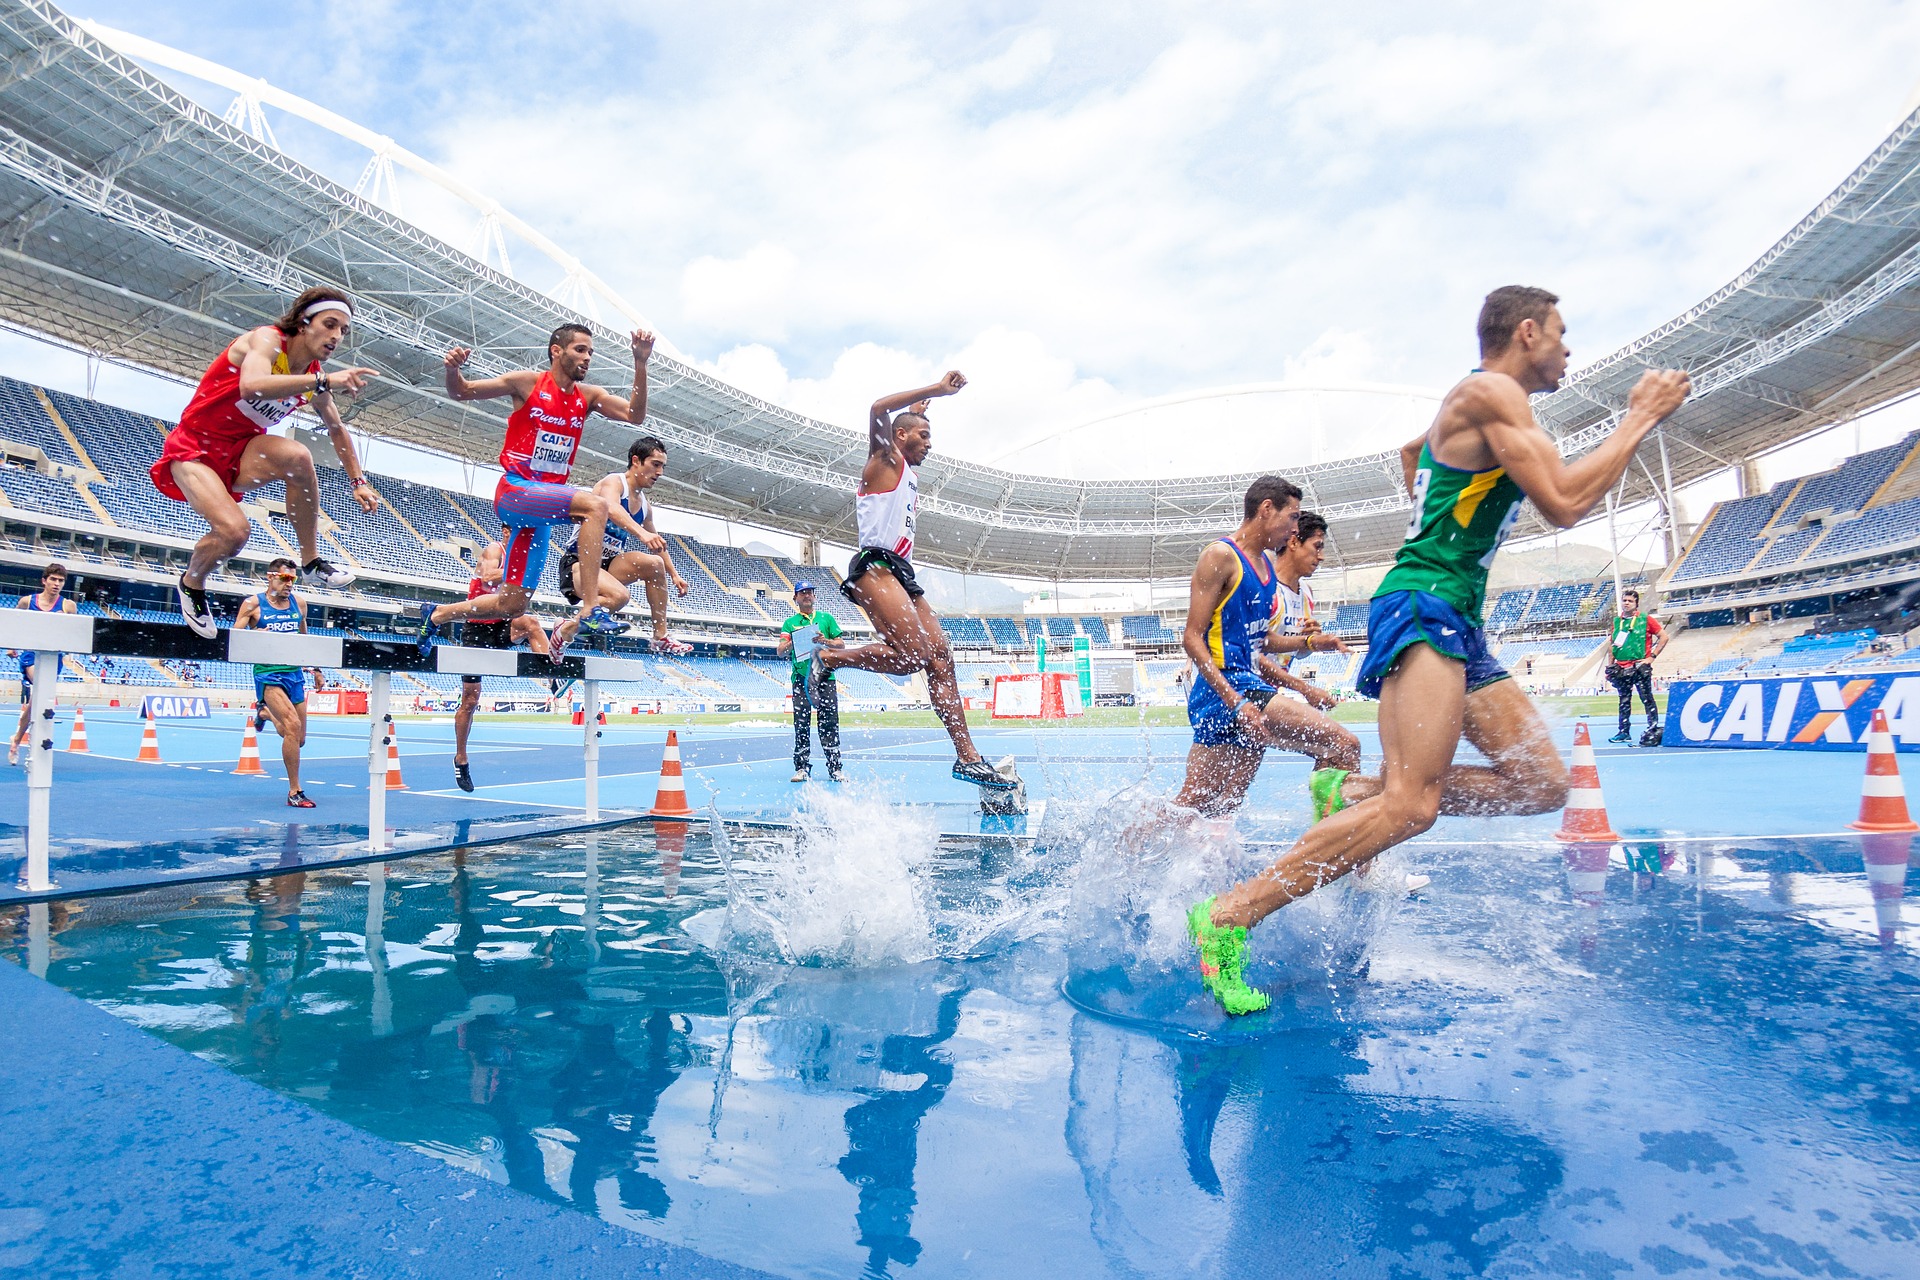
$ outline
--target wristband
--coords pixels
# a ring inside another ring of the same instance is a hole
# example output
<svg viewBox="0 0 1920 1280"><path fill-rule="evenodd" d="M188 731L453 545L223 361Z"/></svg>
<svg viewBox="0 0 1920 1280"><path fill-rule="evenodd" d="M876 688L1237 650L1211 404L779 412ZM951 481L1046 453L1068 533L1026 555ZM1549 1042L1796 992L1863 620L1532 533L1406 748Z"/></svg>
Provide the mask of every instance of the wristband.
<svg viewBox="0 0 1920 1280"><path fill-rule="evenodd" d="M328 377L324 372L314 374L314 394L325 394L329 392L330 384Z"/></svg>
<svg viewBox="0 0 1920 1280"><path fill-rule="evenodd" d="M370 483L364 475L351 481L351 487L356 490L363 487L370 487Z"/></svg>

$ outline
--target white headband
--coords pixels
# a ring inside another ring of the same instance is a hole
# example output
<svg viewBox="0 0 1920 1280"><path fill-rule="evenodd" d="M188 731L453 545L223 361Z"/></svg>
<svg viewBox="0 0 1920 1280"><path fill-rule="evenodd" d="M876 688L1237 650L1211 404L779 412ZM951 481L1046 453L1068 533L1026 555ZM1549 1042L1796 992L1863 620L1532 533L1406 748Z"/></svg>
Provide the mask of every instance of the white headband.
<svg viewBox="0 0 1920 1280"><path fill-rule="evenodd" d="M347 315L351 320L352 312L350 306L344 302L336 299L322 299L308 306L301 314L301 320L308 320L322 312L330 310L337 310Z"/></svg>

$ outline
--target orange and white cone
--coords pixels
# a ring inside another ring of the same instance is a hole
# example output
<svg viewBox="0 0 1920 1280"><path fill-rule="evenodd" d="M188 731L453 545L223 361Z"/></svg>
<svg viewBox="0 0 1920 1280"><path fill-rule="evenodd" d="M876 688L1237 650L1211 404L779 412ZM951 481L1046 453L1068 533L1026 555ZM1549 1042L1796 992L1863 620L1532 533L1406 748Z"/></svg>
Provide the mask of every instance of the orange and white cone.
<svg viewBox="0 0 1920 1280"><path fill-rule="evenodd" d="M1876 708L1873 713L1868 739L1867 761L1858 820L1848 825L1855 830L1885 833L1920 832L1920 825L1914 822L1908 810L1895 747L1884 709Z"/></svg>
<svg viewBox="0 0 1920 1280"><path fill-rule="evenodd" d="M266 772L262 766L253 716L249 714L245 720L245 729L237 767L232 772L238 775L259 775L264 776Z"/></svg>
<svg viewBox="0 0 1920 1280"><path fill-rule="evenodd" d="M163 762L161 758L154 719L150 715L145 718L143 735L136 761L159 763Z"/></svg>
<svg viewBox="0 0 1920 1280"><path fill-rule="evenodd" d="M1882 947L1893 947L1902 924L1902 905L1914 836L1910 833L1872 833L1863 837L1863 857Z"/></svg>
<svg viewBox="0 0 1920 1280"><path fill-rule="evenodd" d="M389 734L388 747L388 764L384 788L389 791L408 789L402 778L397 743Z"/></svg>
<svg viewBox="0 0 1920 1280"><path fill-rule="evenodd" d="M67 750L74 753L90 753L85 724L83 707L75 706L75 717L69 744Z"/></svg>
<svg viewBox="0 0 1920 1280"><path fill-rule="evenodd" d="M663 821L655 824L654 830L662 881L662 889L665 899L676 898L681 876L690 823L682 821Z"/></svg>
<svg viewBox="0 0 1920 1280"><path fill-rule="evenodd" d="M694 814L687 801L677 731L669 730L660 772L660 779L655 803L649 816L689 818Z"/></svg>
<svg viewBox="0 0 1920 1280"><path fill-rule="evenodd" d="M1558 839L1569 842L1610 842L1621 838L1609 825L1595 758L1586 721L1577 723L1573 745L1570 788L1563 816L1563 827L1555 834Z"/></svg>

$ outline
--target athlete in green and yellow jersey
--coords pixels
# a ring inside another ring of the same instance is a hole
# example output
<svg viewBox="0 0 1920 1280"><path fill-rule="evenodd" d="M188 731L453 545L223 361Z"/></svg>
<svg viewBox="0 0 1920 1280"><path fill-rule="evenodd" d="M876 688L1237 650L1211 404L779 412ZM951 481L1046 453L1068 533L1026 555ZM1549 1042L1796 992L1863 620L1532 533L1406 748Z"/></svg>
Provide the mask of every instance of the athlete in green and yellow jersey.
<svg viewBox="0 0 1920 1280"><path fill-rule="evenodd" d="M1244 970L1247 931L1269 914L1432 826L1440 814L1537 814L1561 808L1567 793L1567 770L1538 711L1491 657L1480 624L1488 571L1525 498L1555 527L1569 528L1585 517L1619 481L1641 441L1683 402L1691 387L1683 371L1646 372L1632 391L1626 412L1611 434L1586 456L1567 464L1532 415L1527 398L1559 387L1569 357L1557 296L1540 289L1509 285L1488 294L1478 320L1482 365L1447 394L1430 430L1401 451L1415 511L1407 539L1371 604L1367 654L1358 683L1363 692L1380 696L1381 778L1349 778L1327 815L1267 869L1193 908L1188 921L1208 987L1231 1014L1265 1007L1265 996L1255 990L1223 991L1216 973ZM1485 766L1454 765L1453 757L1463 736L1487 757Z"/></svg>

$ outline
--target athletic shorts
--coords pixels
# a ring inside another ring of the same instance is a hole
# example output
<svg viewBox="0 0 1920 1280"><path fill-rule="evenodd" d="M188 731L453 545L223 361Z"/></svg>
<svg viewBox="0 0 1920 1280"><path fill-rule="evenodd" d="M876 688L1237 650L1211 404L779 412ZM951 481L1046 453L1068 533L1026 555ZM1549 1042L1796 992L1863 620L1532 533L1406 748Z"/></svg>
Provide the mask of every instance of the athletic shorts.
<svg viewBox="0 0 1920 1280"><path fill-rule="evenodd" d="M549 529L573 523L569 514L576 491L572 486L531 481L506 473L497 484L493 507L502 523L507 555L502 583L524 587L530 592L535 589L543 572L550 545Z"/></svg>
<svg viewBox="0 0 1920 1280"><path fill-rule="evenodd" d="M268 686L277 687L283 690L292 704L301 705L306 699L304 670L262 673L256 672L254 678L257 701L264 704Z"/></svg>
<svg viewBox="0 0 1920 1280"><path fill-rule="evenodd" d="M1443 656L1464 664L1469 693L1510 677L1508 673L1490 653L1482 627L1468 623L1456 608L1435 594L1408 590L1379 595L1372 600L1368 628L1368 646L1355 685L1365 697L1378 698L1384 681L1402 653L1413 644L1424 643Z"/></svg>
<svg viewBox="0 0 1920 1280"><path fill-rule="evenodd" d="M1267 745L1265 740L1247 740L1235 714L1220 698L1209 682L1195 673L1188 697L1189 718L1195 744L1202 746L1236 746L1261 751ZM1277 692L1252 671L1229 671L1221 673L1232 687L1262 710Z"/></svg>
<svg viewBox="0 0 1920 1280"><path fill-rule="evenodd" d="M910 561L887 549L870 547L860 548L850 562L845 581L853 582L870 569L876 567L883 568L896 578L910 599L921 599L925 593L918 583Z"/></svg>
<svg viewBox="0 0 1920 1280"><path fill-rule="evenodd" d="M24 706L30 697L33 671L38 662L34 651L23 651L18 658L21 676L21 699ZM64 659L60 658L56 664L56 680L63 669Z"/></svg>
<svg viewBox="0 0 1920 1280"><path fill-rule="evenodd" d="M166 435L161 456L150 468L150 477L157 490L165 496L176 501L187 501L172 475L172 463L179 461L195 461L205 464L219 475L232 497L238 502L244 495L235 487L243 453L247 446L264 432L255 432L245 435L207 435L177 426Z"/></svg>
<svg viewBox="0 0 1920 1280"><path fill-rule="evenodd" d="M581 600L574 581L574 571L578 563L577 548L570 548L563 552L558 565L558 573L561 594L568 602L577 606ZM602 570L607 569L618 555L622 553L623 548L605 547L601 560Z"/></svg>

